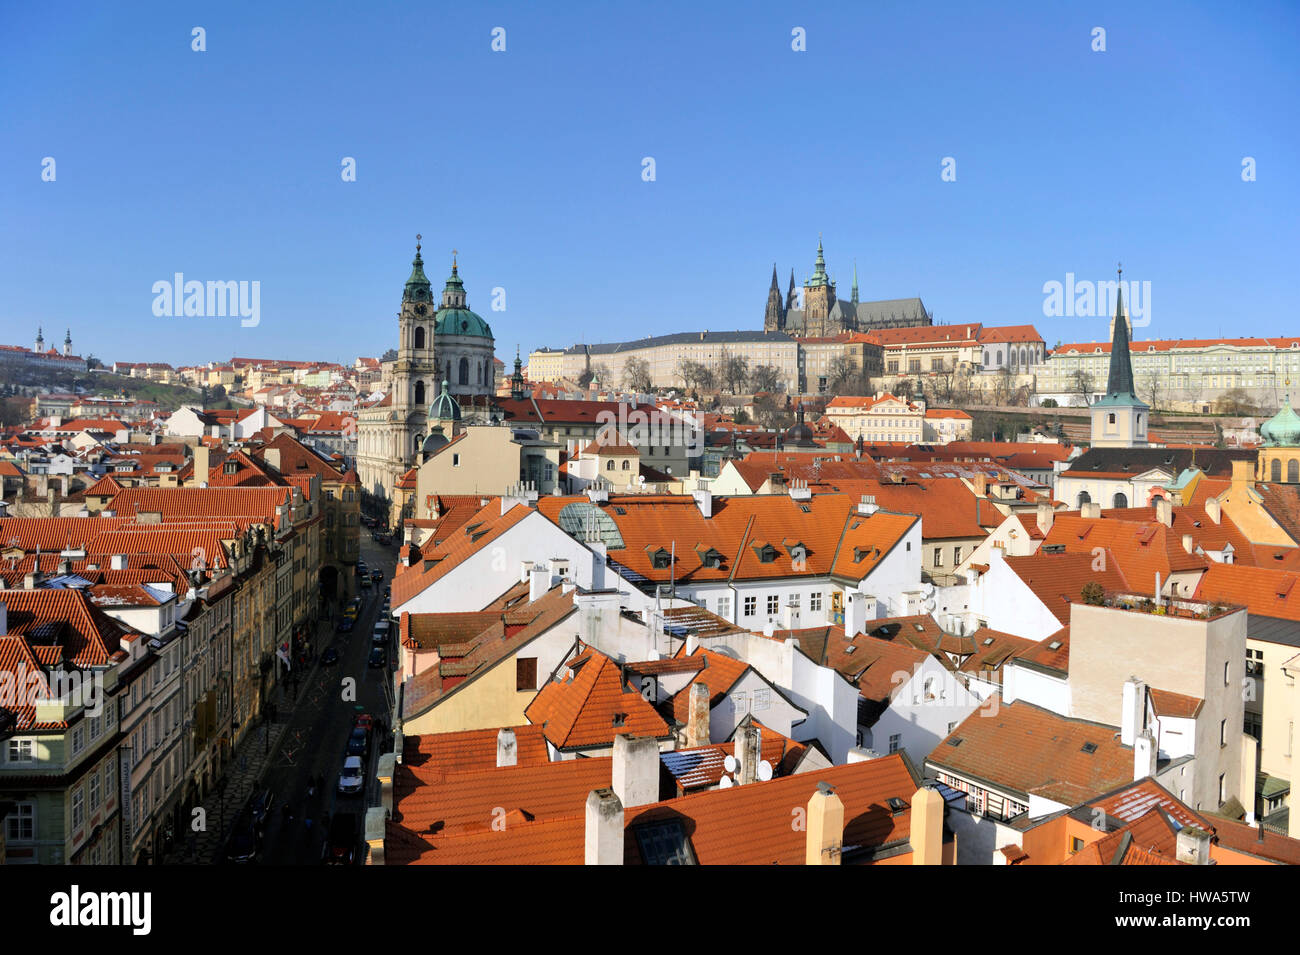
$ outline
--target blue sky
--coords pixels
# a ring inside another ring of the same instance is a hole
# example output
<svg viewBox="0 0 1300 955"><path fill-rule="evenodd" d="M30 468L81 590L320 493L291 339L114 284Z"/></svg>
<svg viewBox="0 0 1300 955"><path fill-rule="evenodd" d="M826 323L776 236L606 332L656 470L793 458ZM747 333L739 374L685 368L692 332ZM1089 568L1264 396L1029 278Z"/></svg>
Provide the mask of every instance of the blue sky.
<svg viewBox="0 0 1300 955"><path fill-rule="evenodd" d="M1049 344L1104 337L1105 318L1044 318L1044 282L1111 278L1120 259L1127 279L1151 282L1151 325L1137 337L1294 334L1297 233L1300 14L1295 5L1174 3L874 4L401 4L224 2L205 4L5 4L0 23L0 342L29 344L39 324L58 342L71 325L77 352L106 359L191 363L240 355L349 361L396 345L396 314L418 231L431 279L440 287L456 247L471 306L493 325L499 358L527 349L687 330L759 328L772 266L807 277L822 232L829 267L846 298L856 258L863 300L920 295L941 323L1035 324ZM260 281L260 324L245 329L237 318L154 316L152 284L179 272L189 280ZM356 158L356 182L341 180L342 157ZM956 182L940 180L943 157L956 159ZM1242 182L1242 157L1255 158L1257 181ZM193 27L206 30L206 52L191 51ZM806 52L791 50L792 28L806 30ZM491 50L493 27L505 28L506 52ZM1096 26L1106 29L1106 52L1091 50ZM42 181L43 158L55 158L56 181ZM642 181L645 156L656 160L656 181ZM505 289L505 311L491 310L495 287Z"/></svg>

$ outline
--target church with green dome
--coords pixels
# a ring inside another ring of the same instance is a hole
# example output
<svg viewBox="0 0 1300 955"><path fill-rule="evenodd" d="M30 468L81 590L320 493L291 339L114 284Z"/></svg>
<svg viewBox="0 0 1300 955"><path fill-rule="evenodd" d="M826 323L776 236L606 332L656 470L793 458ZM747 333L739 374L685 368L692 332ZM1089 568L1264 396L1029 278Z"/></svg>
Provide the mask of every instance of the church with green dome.
<svg viewBox="0 0 1300 955"><path fill-rule="evenodd" d="M1291 406L1288 381L1288 389L1279 412L1262 425L1259 430L1264 445L1259 449L1257 480L1261 482L1274 483L1300 484L1300 417Z"/></svg>
<svg viewBox="0 0 1300 955"><path fill-rule="evenodd" d="M419 236L398 313L399 337L395 357L382 362L382 396L357 408L357 471L367 494L390 499L398 482L423 453L434 424L442 422L446 439L451 439L454 421L458 427L463 407L468 417L490 405L497 389L493 334L490 325L469 307L464 283L459 273L456 250L452 252L451 272L437 301L425 271Z"/></svg>

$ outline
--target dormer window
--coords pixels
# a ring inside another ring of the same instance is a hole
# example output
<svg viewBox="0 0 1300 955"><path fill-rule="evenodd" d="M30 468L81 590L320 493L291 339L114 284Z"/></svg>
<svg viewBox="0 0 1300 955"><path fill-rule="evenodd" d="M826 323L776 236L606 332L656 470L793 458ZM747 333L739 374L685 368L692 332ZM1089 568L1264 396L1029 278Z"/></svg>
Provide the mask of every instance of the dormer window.
<svg viewBox="0 0 1300 955"><path fill-rule="evenodd" d="M769 543L755 547L755 552L762 564L771 563L776 559L777 551L775 547Z"/></svg>
<svg viewBox="0 0 1300 955"><path fill-rule="evenodd" d="M672 556L671 552L661 547L652 554L652 566L656 569L666 569L670 567L672 563Z"/></svg>
<svg viewBox="0 0 1300 955"><path fill-rule="evenodd" d="M224 463L223 468L223 473L229 475L237 474L238 468L238 461L230 460Z"/></svg>

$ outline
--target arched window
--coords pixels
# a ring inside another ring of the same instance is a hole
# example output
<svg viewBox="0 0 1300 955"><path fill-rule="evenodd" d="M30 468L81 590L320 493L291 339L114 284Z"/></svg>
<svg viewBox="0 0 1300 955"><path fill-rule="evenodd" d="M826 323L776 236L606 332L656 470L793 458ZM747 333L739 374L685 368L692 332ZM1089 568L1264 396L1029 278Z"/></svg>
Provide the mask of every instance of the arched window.
<svg viewBox="0 0 1300 955"><path fill-rule="evenodd" d="M1077 503L1078 509L1082 509L1083 505L1091 503L1091 499L1090 494L1086 491L1082 491L1078 494Z"/></svg>
<svg viewBox="0 0 1300 955"><path fill-rule="evenodd" d="M622 470L626 471L630 469L630 462L626 459L622 461Z"/></svg>
<svg viewBox="0 0 1300 955"><path fill-rule="evenodd" d="M462 385L469 385L469 367L468 358L462 357L459 362L459 380Z"/></svg>
<svg viewBox="0 0 1300 955"><path fill-rule="evenodd" d="M1125 494L1121 492L1118 492L1114 494L1112 507L1117 508L1128 508L1128 503L1127 498Z"/></svg>
<svg viewBox="0 0 1300 955"><path fill-rule="evenodd" d="M1275 483L1281 483L1281 460L1276 458L1271 461L1270 470L1270 480Z"/></svg>
<svg viewBox="0 0 1300 955"><path fill-rule="evenodd" d="M1002 363L1002 353L999 348L995 353L995 360L996 364L1000 366Z"/></svg>
<svg viewBox="0 0 1300 955"><path fill-rule="evenodd" d="M1300 482L1300 461L1292 459L1287 462L1287 483L1293 483Z"/></svg>
<svg viewBox="0 0 1300 955"><path fill-rule="evenodd" d="M425 330L422 326L415 329L414 340L414 348L419 349L423 349L425 346Z"/></svg>
<svg viewBox="0 0 1300 955"><path fill-rule="evenodd" d="M986 349L983 353L983 363L988 366L989 363L989 353Z"/></svg>
<svg viewBox="0 0 1300 955"><path fill-rule="evenodd" d="M425 386L422 380L415 383L414 402L417 405L421 405L425 403Z"/></svg>
<svg viewBox="0 0 1300 955"><path fill-rule="evenodd" d="M615 471L615 463L612 459L607 462L606 471Z"/></svg>

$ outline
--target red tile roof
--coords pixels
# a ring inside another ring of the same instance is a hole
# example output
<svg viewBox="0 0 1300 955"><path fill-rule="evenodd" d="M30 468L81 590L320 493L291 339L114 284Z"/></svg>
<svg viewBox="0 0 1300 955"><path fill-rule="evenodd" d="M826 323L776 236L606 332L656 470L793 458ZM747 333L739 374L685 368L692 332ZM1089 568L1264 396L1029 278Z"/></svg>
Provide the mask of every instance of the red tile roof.
<svg viewBox="0 0 1300 955"><path fill-rule="evenodd" d="M668 725L650 703L641 696L639 683L624 683L619 666L607 656L588 648L573 659L557 673L557 678L546 683L524 712L531 723L543 725L548 741L560 751L613 745L616 736L626 733L663 739L672 736Z"/></svg>

